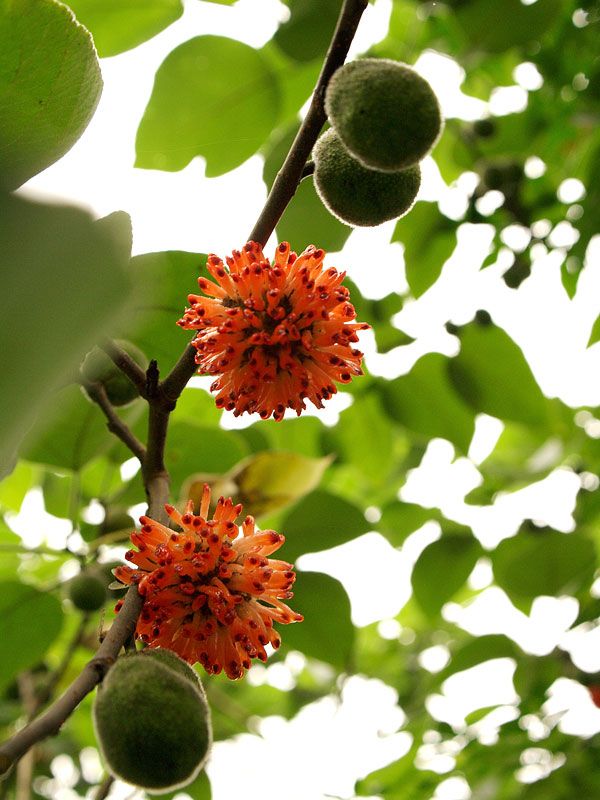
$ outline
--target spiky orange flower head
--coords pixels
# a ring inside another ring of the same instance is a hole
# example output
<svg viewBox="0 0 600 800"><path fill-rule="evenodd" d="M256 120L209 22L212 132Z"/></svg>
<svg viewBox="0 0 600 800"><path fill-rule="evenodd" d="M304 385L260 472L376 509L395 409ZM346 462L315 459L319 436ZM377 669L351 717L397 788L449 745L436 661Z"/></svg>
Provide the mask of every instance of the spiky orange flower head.
<svg viewBox="0 0 600 800"><path fill-rule="evenodd" d="M198 331L193 341L200 373L217 376L210 390L217 393L215 404L236 414L258 412L262 418L282 419L286 408L293 408L298 415L305 409L305 398L321 409L322 402L337 392L336 383L348 383L355 375L361 375L362 353L352 346L358 341L357 331L367 329L368 325L354 322L355 310L349 300L349 290L341 284L345 276L334 268L324 269L325 252L310 245L298 257L284 241L277 248L272 265L265 257L259 244L249 241L241 251L234 251L225 264L217 255L208 255L207 268L216 282L200 277L197 282L204 295L190 295L188 300L191 306L178 323L181 327Z"/></svg>
<svg viewBox="0 0 600 800"><path fill-rule="evenodd" d="M149 517L141 517L142 528L130 537L139 550L126 552L126 559L138 567L120 566L114 570L115 577L124 584L136 584L144 600L135 635L149 646L170 649L191 664L200 662L208 673L218 674L223 669L230 679L241 678L254 657L266 662L266 644L278 648L281 640L272 622L288 623L302 621L303 616L294 612L282 601L292 597L291 587L296 578L291 563L267 558L284 543L284 537L272 530L256 531L253 517L247 516L239 528L235 521L242 509L241 504L234 505L231 499L219 498L212 520L208 518L211 491L205 484L199 514L195 516L190 502L183 515L169 505L165 507L170 518L182 531L176 532Z"/></svg>

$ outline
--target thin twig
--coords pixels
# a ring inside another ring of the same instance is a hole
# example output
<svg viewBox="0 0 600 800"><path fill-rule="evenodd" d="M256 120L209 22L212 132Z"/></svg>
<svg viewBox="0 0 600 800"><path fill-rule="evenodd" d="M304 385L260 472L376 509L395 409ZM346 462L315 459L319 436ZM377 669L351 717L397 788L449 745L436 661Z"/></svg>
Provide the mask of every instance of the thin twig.
<svg viewBox="0 0 600 800"><path fill-rule="evenodd" d="M110 357L113 362L129 379L136 388L142 397L146 397L146 373L144 369L138 365L134 359L113 341L107 340L100 345L102 350Z"/></svg>
<svg viewBox="0 0 600 800"><path fill-rule="evenodd" d="M264 246L293 196L302 177L303 170L326 119L324 102L327 85L335 71L344 63L361 17L368 4L368 0L345 0L338 21L335 32L321 71L308 112L299 130L282 167L276 177L264 207L248 239Z"/></svg>
<svg viewBox="0 0 600 800"><path fill-rule="evenodd" d="M118 415L114 407L109 400L104 386L100 383L86 383L83 384L86 391L89 396L101 409L107 420L107 427L140 461L143 464L146 454L146 449L133 433L122 419Z"/></svg>
<svg viewBox="0 0 600 800"><path fill-rule="evenodd" d="M143 599L134 584L128 591L124 600L124 604L95 655L86 665L80 674L60 697L42 714L0 746L0 776L5 773L36 743L49 736L56 735L65 721L85 697L103 678L106 672L115 661L123 644L132 634L142 607Z"/></svg>
<svg viewBox="0 0 600 800"><path fill-rule="evenodd" d="M115 779L112 775L107 775L101 783L97 788L96 792L93 797L93 800L105 800L109 794Z"/></svg>

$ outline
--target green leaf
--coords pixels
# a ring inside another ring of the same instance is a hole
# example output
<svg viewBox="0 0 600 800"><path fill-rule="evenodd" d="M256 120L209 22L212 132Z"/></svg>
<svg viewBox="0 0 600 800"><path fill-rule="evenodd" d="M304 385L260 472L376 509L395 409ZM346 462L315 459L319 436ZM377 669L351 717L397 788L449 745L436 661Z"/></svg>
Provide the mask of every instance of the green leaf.
<svg viewBox="0 0 600 800"><path fill-rule="evenodd" d="M124 272L129 253L123 253L121 240L115 241L112 225L97 225L82 211L67 207L29 203L19 197L0 197L0 304L3 323L0 338L0 373L4 377L3 412L0 430L0 474L37 411L48 402L48 394L58 383L77 369L85 354L121 312L128 299L129 285ZM44 310L43 335L26 310L42 306Z"/></svg>
<svg viewBox="0 0 600 800"><path fill-rule="evenodd" d="M376 526L377 530L387 537L391 544L396 547L404 543L408 536L427 522L436 518L436 512L418 505L399 501L394 501L383 508L381 518Z"/></svg>
<svg viewBox="0 0 600 800"><path fill-rule="evenodd" d="M83 133L96 108L102 89L102 80L91 37L85 29L77 23L68 8L53 0L0 0L0 188L14 189L64 155Z"/></svg>
<svg viewBox="0 0 600 800"><path fill-rule="evenodd" d="M118 332L139 347L151 359L156 359L163 376L174 365L191 338L190 333L179 328L175 322L182 317L187 301L187 296L198 291L197 279L200 275L209 276L205 269L206 255L179 251L167 251L136 256L131 261L132 282L138 287L127 325Z"/></svg>
<svg viewBox="0 0 600 800"><path fill-rule="evenodd" d="M247 450L244 440L234 431L226 431L218 428L196 425L190 422L176 421L171 424L165 452L165 462L171 476L173 488L180 487L188 477L197 472L221 474L226 472L247 455Z"/></svg>
<svg viewBox="0 0 600 800"><path fill-rule="evenodd" d="M474 427L474 419L472 411L464 404L460 396L455 393L446 373L448 360L443 356L433 352L421 358L408 374L382 385L382 393L384 405L390 416L410 430L429 438L438 437L444 438L456 445L461 452L467 453L473 435Z"/></svg>
<svg viewBox="0 0 600 800"><path fill-rule="evenodd" d="M38 479L38 469L24 461L20 461L10 475L3 479L0 483L0 506L6 509L17 512L19 511L23 500L28 491Z"/></svg>
<svg viewBox="0 0 600 800"><path fill-rule="evenodd" d="M264 451L246 459L229 473L227 477L238 485L237 498L243 503L245 512L254 516L259 516L276 512L296 501L316 488L332 459L328 457L314 459L292 452Z"/></svg>
<svg viewBox="0 0 600 800"><path fill-rule="evenodd" d="M472 0L459 6L456 12L457 19L467 36L473 48L500 53L508 48L527 44L540 38L554 23L562 8L561 0L541 0L526 5L519 0L503 0L502 4L494 0Z"/></svg>
<svg viewBox="0 0 600 800"><path fill-rule="evenodd" d="M289 449L297 453L309 456L320 456L328 452L322 448L322 437L326 427L317 417L300 417L295 419L285 419L279 423L273 420L262 421L258 424L261 432L266 435L273 449Z"/></svg>
<svg viewBox="0 0 600 800"><path fill-rule="evenodd" d="M158 69L151 97L139 127L136 142L136 167L174 171L182 169L197 155L206 158L206 176L215 177L235 168L255 153L267 139L278 118L280 97L277 80L266 59L257 51L242 42L217 36L204 36L191 39L173 50Z"/></svg>
<svg viewBox="0 0 600 800"><path fill-rule="evenodd" d="M374 331L379 352L385 353L395 347L408 344L414 341L409 335L394 326L390 319L404 307L402 297L396 293L391 293L378 300L367 299L362 295L358 288L350 279L346 278L343 283L350 291L350 300L356 311L357 321L369 323Z"/></svg>
<svg viewBox="0 0 600 800"><path fill-rule="evenodd" d="M350 540L370 530L370 526L359 508L342 498L322 490L316 490L301 500L286 516L281 525L281 532L287 537L281 556L294 562L298 556L304 553L325 550Z"/></svg>
<svg viewBox="0 0 600 800"><path fill-rule="evenodd" d="M475 638L469 641L454 653L449 664L440 675L440 680L444 680L449 675L460 672L492 659L507 657L515 657L519 650L507 636L491 634Z"/></svg>
<svg viewBox="0 0 600 800"><path fill-rule="evenodd" d="M564 593L572 594L590 581L593 575L597 559L594 543L581 533L564 534L548 529L540 529L533 532L523 528L517 536L503 540L492 554L492 564L496 583L515 601L530 600L541 595L555 596Z"/></svg>
<svg viewBox="0 0 600 800"><path fill-rule="evenodd" d="M301 182L276 227L278 238L289 242L296 251L300 252L310 243L329 251L337 251L341 250L352 229L340 222L328 212L317 195L313 183L312 176ZM266 184L270 189L278 171L282 165L298 129L298 123L294 122L275 137L266 150L263 176Z"/></svg>
<svg viewBox="0 0 600 800"><path fill-rule="evenodd" d="M71 507L73 486L73 476L70 474L59 474L51 471L47 471L44 476L42 486L44 498L44 507L47 512L53 515L61 518L68 519L71 511Z"/></svg>
<svg viewBox="0 0 600 800"><path fill-rule="evenodd" d="M352 405L340 414L340 419L333 432L333 439L346 460L358 468L366 481L376 485L383 483L396 463L396 454L391 446L393 439L393 432L381 404L380 398L374 393L357 396Z"/></svg>
<svg viewBox="0 0 600 800"><path fill-rule="evenodd" d="M291 13L289 19L281 25L274 36L274 40L281 49L291 57L301 62L310 61L324 55L329 45L342 4L340 0L286 0Z"/></svg>
<svg viewBox="0 0 600 800"><path fill-rule="evenodd" d="M88 462L110 447L113 440L107 428L105 419L100 409L84 396L83 391L77 386L69 386L47 399L44 416L39 419L25 438L22 449L24 457L29 461L68 470L77 471ZM135 410L129 408L123 418L130 419Z"/></svg>
<svg viewBox="0 0 600 800"><path fill-rule="evenodd" d="M341 670L348 670L353 647L355 634L350 615L350 601L341 583L328 575L315 572L298 572L294 588L294 598L289 602L294 611L304 614L304 621L286 626L281 632L283 642L282 646L286 651L297 649L306 655L329 663Z"/></svg>
<svg viewBox="0 0 600 800"><path fill-rule="evenodd" d="M432 203L419 202L408 214L397 222L392 238L392 242L401 242L404 247L406 277L413 296L418 297L434 284L441 272L443 265L452 253L456 244L455 225L440 213L436 205Z"/></svg>
<svg viewBox="0 0 600 800"><path fill-rule="evenodd" d="M182 0L69 0L68 4L78 19L92 34L96 48L100 57L109 57L130 49L150 39L179 18L183 12Z"/></svg>
<svg viewBox="0 0 600 800"><path fill-rule="evenodd" d="M463 585L472 571L478 559L483 553L478 541L471 536L463 535L445 535L425 548L416 563L411 578L414 596L421 607L429 617L436 617L445 603L450 600Z"/></svg>
<svg viewBox="0 0 600 800"><path fill-rule="evenodd" d="M0 691L6 688L16 677L19 672L37 664L59 633L62 625L62 613L60 603L54 595L40 591L31 586L15 582L5 582L0 585L0 639L2 643L0 650Z"/></svg>
<svg viewBox="0 0 600 800"><path fill-rule="evenodd" d="M448 362L449 375L457 391L475 411L536 427L547 424L548 416L547 401L541 391L521 350L504 330L494 325L482 325L475 323L462 328L460 332L461 350L457 357Z"/></svg>

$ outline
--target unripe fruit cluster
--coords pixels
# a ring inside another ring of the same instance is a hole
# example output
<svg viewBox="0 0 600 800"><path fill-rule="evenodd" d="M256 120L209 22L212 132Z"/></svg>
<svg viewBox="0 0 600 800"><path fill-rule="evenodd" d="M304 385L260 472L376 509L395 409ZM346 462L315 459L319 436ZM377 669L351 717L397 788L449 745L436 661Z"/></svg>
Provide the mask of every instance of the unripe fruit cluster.
<svg viewBox="0 0 600 800"><path fill-rule="evenodd" d="M336 71L328 85L325 100L325 109L332 128L324 133L317 142L313 154L315 164L314 181L318 194L328 210L343 222L355 226L373 226L401 216L411 209L420 186L420 160L429 153L439 137L442 121L438 101L428 82L408 66L391 60L367 58L348 63Z"/></svg>
<svg viewBox="0 0 600 800"><path fill-rule="evenodd" d="M90 382L102 384L109 400L114 406L121 406L129 404L139 396L136 388L126 375L117 367L106 353L95 346L86 356L81 366L81 371L85 379ZM144 371L148 365L148 360L146 356L137 346L125 340L116 340L116 344L130 356Z"/></svg>
<svg viewBox="0 0 600 800"><path fill-rule="evenodd" d="M154 794L162 794L187 785L196 777L206 762L212 742L210 715L204 690L196 673L191 667L171 651L157 648L119 658L109 671L95 699L93 712L94 728L106 766L112 775Z"/></svg>

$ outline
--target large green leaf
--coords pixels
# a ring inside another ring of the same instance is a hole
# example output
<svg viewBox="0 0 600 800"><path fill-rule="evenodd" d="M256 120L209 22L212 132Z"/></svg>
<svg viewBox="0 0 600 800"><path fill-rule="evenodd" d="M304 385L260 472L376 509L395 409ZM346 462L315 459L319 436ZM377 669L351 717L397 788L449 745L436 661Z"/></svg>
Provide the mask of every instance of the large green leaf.
<svg viewBox="0 0 600 800"><path fill-rule="evenodd" d="M360 509L346 500L323 490L316 490L301 500L286 516L281 524L281 532L286 536L286 542L282 551L282 557L292 561L304 553L325 550L350 540L369 531L370 527Z"/></svg>
<svg viewBox="0 0 600 800"><path fill-rule="evenodd" d="M451 535L444 536L426 547L415 564L411 578L414 596L421 607L431 618L438 615L443 605L453 597L466 581L483 551L477 540L469 535Z"/></svg>
<svg viewBox="0 0 600 800"><path fill-rule="evenodd" d="M524 3L519 0L471 0L460 4L456 12L458 21L468 37L470 43L473 48L500 53L509 47L523 45L539 39L555 21L562 8L561 0L538 0L534 3Z"/></svg>
<svg viewBox="0 0 600 800"><path fill-rule="evenodd" d="M420 359L408 374L389 382L380 384L385 407L391 417L410 430L429 438L436 437L445 438L457 446L461 452L466 453L469 447L474 429L474 417L472 412L455 392L446 374L446 358L436 353L430 353Z"/></svg>
<svg viewBox="0 0 600 800"><path fill-rule="evenodd" d="M412 293L417 298L435 283L441 272L442 268L456 246L455 224L441 214L435 204L420 202L404 217L397 222L392 239L403 244L405 261L406 277Z"/></svg>
<svg viewBox="0 0 600 800"><path fill-rule="evenodd" d="M60 603L54 595L40 591L31 586L15 582L0 583L0 639L2 643L0 650L0 691L6 688L15 678L20 671L36 665L41 659L60 631L62 623L62 613Z"/></svg>
<svg viewBox="0 0 600 800"><path fill-rule="evenodd" d="M25 437L22 448L23 456L32 462L75 471L110 447L113 441L112 436L108 431L105 418L100 409L87 398L78 386L72 385L61 390L47 399L44 416L39 419ZM125 413L125 420L131 420L138 410L130 409Z"/></svg>
<svg viewBox="0 0 600 800"><path fill-rule="evenodd" d="M514 601L529 600L541 595L555 596L561 593L574 593L592 579L597 559L596 552L593 542L581 533L565 534L543 528L535 531L522 529L517 536L503 540L492 554L492 564L496 582Z"/></svg>
<svg viewBox="0 0 600 800"><path fill-rule="evenodd" d="M191 39L173 50L158 69L151 97L139 127L136 142L136 167L174 171L182 169L197 155L206 158L206 175L212 177L220 175L240 165L260 148L268 137L278 118L280 98L277 80L266 59L257 51L242 42L218 36L204 36Z"/></svg>
<svg viewBox="0 0 600 800"><path fill-rule="evenodd" d="M453 654L450 662L440 675L440 681L452 674L468 669L474 666L492 659L517 656L518 650L517 646L506 636L499 634L491 634L472 639L462 646Z"/></svg>
<svg viewBox="0 0 600 800"><path fill-rule="evenodd" d="M382 515L376 526L377 530L387 537L393 546L401 546L408 536L430 520L437 518L436 512L418 505L399 501L394 501L382 508Z"/></svg>
<svg viewBox="0 0 600 800"><path fill-rule="evenodd" d="M277 225L278 238L289 242L296 251L300 253L309 243L326 250L337 251L341 249L351 232L351 228L343 224L330 214L317 196L311 176L301 182ZM297 120L282 131L278 131L266 150L263 177L269 189L283 163L299 127Z"/></svg>
<svg viewBox="0 0 600 800"><path fill-rule="evenodd" d="M12 189L17 187L64 155L82 134L95 110L102 90L100 70L90 35L75 19L67 7L53 0L0 0L0 188Z"/></svg>
<svg viewBox="0 0 600 800"><path fill-rule="evenodd" d="M80 22L91 32L99 56L104 57L112 56L135 47L154 36L180 17L183 12L182 0L69 0L68 4Z"/></svg>
<svg viewBox="0 0 600 800"><path fill-rule="evenodd" d="M482 325L475 323L464 327L460 332L461 349L459 355L448 362L449 375L456 389L464 399L475 411L537 427L547 424L548 416L547 402L539 387L521 350L504 330L494 325Z"/></svg>
<svg viewBox="0 0 600 800"><path fill-rule="evenodd" d="M289 602L293 610L303 614L305 621L286 626L281 632L283 642L282 646L287 650L296 649L311 657L327 662L342 670L349 670L355 634L350 617L350 601L341 583L328 575L315 572L298 572L294 587L294 598Z"/></svg>
<svg viewBox="0 0 600 800"><path fill-rule="evenodd" d="M226 472L248 454L244 440L237 432L197 425L187 421L176 421L170 426L165 455L166 466L170 473L173 487L180 487L189 476L195 473L210 473L221 474Z"/></svg>
<svg viewBox="0 0 600 800"><path fill-rule="evenodd" d="M69 374L75 371L86 353L120 313L128 299L129 287L125 272L129 255L112 224L97 225L82 211L66 207L30 203L18 197L0 197L0 305L3 324L0 336L0 373L3 377L3 412L0 424L0 473L6 470L12 453L37 411L50 402L48 392Z"/></svg>
<svg viewBox="0 0 600 800"><path fill-rule="evenodd" d="M179 251L167 251L136 256L131 261L132 281L138 288L127 324L122 334L145 352L150 359L156 359L163 377L177 360L193 336L190 332L182 330L176 323L183 315L189 294L198 292L197 278L202 274L209 277L205 269L206 255Z"/></svg>

